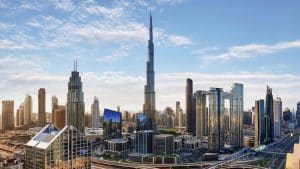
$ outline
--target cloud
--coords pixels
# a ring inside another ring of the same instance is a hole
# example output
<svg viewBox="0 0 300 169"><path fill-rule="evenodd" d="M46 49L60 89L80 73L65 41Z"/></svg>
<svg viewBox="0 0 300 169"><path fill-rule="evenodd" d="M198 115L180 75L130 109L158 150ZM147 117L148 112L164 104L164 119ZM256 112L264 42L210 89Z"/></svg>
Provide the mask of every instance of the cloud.
<svg viewBox="0 0 300 169"><path fill-rule="evenodd" d="M27 42L17 42L19 43L9 40L7 40L3 39L5 40L0 40L0 50L14 50L29 49L37 49L37 47L31 44L25 43Z"/></svg>
<svg viewBox="0 0 300 169"><path fill-rule="evenodd" d="M114 50L111 55L107 55L98 57L97 61L106 63L110 62L108 63L114 62L123 58L124 57L128 56L128 53L131 47L128 45L123 45L125 46L121 46Z"/></svg>
<svg viewBox="0 0 300 169"><path fill-rule="evenodd" d="M170 35L168 38L169 41L177 46L189 45L192 44L192 40L187 37L180 35Z"/></svg>
<svg viewBox="0 0 300 169"><path fill-rule="evenodd" d="M294 40L296 41L281 42L274 44L270 45L264 44L250 44L238 46L233 46L228 48L224 53L212 55L208 54L209 55L204 55L204 60L210 62L218 60L219 61L223 62L228 61L234 59L247 59L255 57L268 55L280 52L284 50L295 48L300 48L300 40Z"/></svg>
<svg viewBox="0 0 300 169"><path fill-rule="evenodd" d="M175 5L184 3L186 0L156 0L156 3L160 5Z"/></svg>
<svg viewBox="0 0 300 169"><path fill-rule="evenodd" d="M53 0L50 2L52 2L55 8L60 9L64 11L71 11L76 8L75 7L75 6L72 1L73 0Z"/></svg>
<svg viewBox="0 0 300 169"><path fill-rule="evenodd" d="M103 15L109 18L115 18L119 17L123 15L123 9L121 8L108 8L101 6L89 6L91 7L87 7L86 10L88 13L93 14L99 15Z"/></svg>

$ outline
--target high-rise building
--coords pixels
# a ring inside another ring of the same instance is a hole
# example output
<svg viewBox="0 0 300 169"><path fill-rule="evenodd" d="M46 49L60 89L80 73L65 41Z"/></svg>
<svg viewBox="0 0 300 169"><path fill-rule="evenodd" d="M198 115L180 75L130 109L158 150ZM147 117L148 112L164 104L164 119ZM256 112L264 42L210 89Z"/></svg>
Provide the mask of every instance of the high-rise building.
<svg viewBox="0 0 300 169"><path fill-rule="evenodd" d="M58 105L58 98L56 96L52 96L52 112L51 110L52 114L52 123L54 123L54 112Z"/></svg>
<svg viewBox="0 0 300 169"><path fill-rule="evenodd" d="M224 96L223 98L224 93L222 88L211 88L208 93L209 109L208 107L209 115L209 125L208 144L208 149L211 151L219 151L223 148L224 144Z"/></svg>
<svg viewBox="0 0 300 169"><path fill-rule="evenodd" d="M296 119L297 127L300 127L300 102L298 102L297 105L296 115Z"/></svg>
<svg viewBox="0 0 300 169"><path fill-rule="evenodd" d="M128 111L124 111L122 114L122 117L123 121L128 122L129 122L129 112Z"/></svg>
<svg viewBox="0 0 300 169"><path fill-rule="evenodd" d="M195 99L193 95L193 83L192 79L187 79L186 84L185 96L186 110L186 120L185 124L186 126L186 130L187 132L192 134L195 135L196 131L196 114L194 104L195 106Z"/></svg>
<svg viewBox="0 0 300 169"><path fill-rule="evenodd" d="M255 101L255 146L260 146L258 145L264 144L265 139L266 135L265 123L264 112L264 100L262 99Z"/></svg>
<svg viewBox="0 0 300 169"><path fill-rule="evenodd" d="M252 125L252 111L244 111L243 116L243 124L246 125Z"/></svg>
<svg viewBox="0 0 300 169"><path fill-rule="evenodd" d="M40 126L44 126L46 123L46 93L45 88L40 88L38 92L38 121Z"/></svg>
<svg viewBox="0 0 300 169"><path fill-rule="evenodd" d="M24 125L29 125L31 124L32 108L32 99L30 95L26 95L24 103Z"/></svg>
<svg viewBox="0 0 300 169"><path fill-rule="evenodd" d="M7 100L3 100L2 103L2 130L13 130L14 128L14 101Z"/></svg>
<svg viewBox="0 0 300 169"><path fill-rule="evenodd" d="M179 127L185 127L185 119L182 108L180 108L179 111Z"/></svg>
<svg viewBox="0 0 300 169"><path fill-rule="evenodd" d="M230 144L235 147L238 148L244 147L243 146L243 113L244 109L243 102L244 93L243 84L235 83L234 83L231 89L230 94L230 111L229 109L230 117L229 123L230 137Z"/></svg>
<svg viewBox="0 0 300 169"><path fill-rule="evenodd" d="M174 136L169 134L161 134L157 135L154 135L153 138L153 152L154 154L165 155L173 154L174 152Z"/></svg>
<svg viewBox="0 0 300 169"><path fill-rule="evenodd" d="M74 71L72 71L71 76L69 80L68 86L67 101L67 109L66 107L67 115L67 125L69 126L73 126L81 132L84 133L84 118L85 118L84 114L85 110L84 99L84 95L82 89L82 85L81 78L78 71L77 70L77 63L75 60L74 65Z"/></svg>
<svg viewBox="0 0 300 169"><path fill-rule="evenodd" d="M109 109L104 109L104 113L103 130L103 135L105 139L109 139L122 138L122 117L120 112L111 110Z"/></svg>
<svg viewBox="0 0 300 169"><path fill-rule="evenodd" d="M175 116L175 126L178 127L179 127L179 122L180 124L179 120L180 122L180 102L178 101L176 101L176 105Z"/></svg>
<svg viewBox="0 0 300 169"><path fill-rule="evenodd" d="M281 123L282 119L281 121L282 113L282 103L281 98L277 97L274 101L273 110L274 108L274 137L280 137L281 133Z"/></svg>
<svg viewBox="0 0 300 169"><path fill-rule="evenodd" d="M152 118L153 129L154 128L156 128L156 121L155 117L156 113L155 98L155 86L154 67L154 51L153 36L152 17L151 12L150 15L150 24L149 31L148 50L148 60L146 65L147 69L146 74L147 78L146 79L146 84L144 88L144 101L143 110L144 114Z"/></svg>
<svg viewBox="0 0 300 169"><path fill-rule="evenodd" d="M52 125L48 124L38 133L29 141L24 145L25 151L24 169L80 169L91 169L91 145L90 141L86 138L84 134L72 126L66 126L61 130L57 128Z"/></svg>
<svg viewBox="0 0 300 169"><path fill-rule="evenodd" d="M94 101L92 105L91 106L91 111L92 125L91 123L92 127L93 128L98 128L99 126L100 119L99 118L99 101L97 97L94 97Z"/></svg>
<svg viewBox="0 0 300 169"><path fill-rule="evenodd" d="M195 95L196 95L196 137L198 138L202 138L203 136L207 136L206 130L207 132L208 123L209 122L205 121L206 117L206 91L197 91Z"/></svg>
<svg viewBox="0 0 300 169"><path fill-rule="evenodd" d="M60 129L64 128L66 124L66 107L64 106L59 105L54 111L53 116L54 114L53 121L54 126Z"/></svg>
<svg viewBox="0 0 300 169"><path fill-rule="evenodd" d="M19 113L19 118L15 119L19 122L16 123L20 124L17 126L23 126L24 124L24 103L20 104L19 108L17 110Z"/></svg>
<svg viewBox="0 0 300 169"><path fill-rule="evenodd" d="M274 138L274 119L273 104L273 100L272 89L267 86L265 105L265 117L266 133L265 143L269 143L273 142Z"/></svg>
<svg viewBox="0 0 300 169"><path fill-rule="evenodd" d="M137 131L136 134L135 151L138 153L145 154L151 154L153 151L153 130L141 130L143 131Z"/></svg>
<svg viewBox="0 0 300 169"><path fill-rule="evenodd" d="M16 114L15 126L20 126L20 120L19 122L20 114L19 109L17 109Z"/></svg>

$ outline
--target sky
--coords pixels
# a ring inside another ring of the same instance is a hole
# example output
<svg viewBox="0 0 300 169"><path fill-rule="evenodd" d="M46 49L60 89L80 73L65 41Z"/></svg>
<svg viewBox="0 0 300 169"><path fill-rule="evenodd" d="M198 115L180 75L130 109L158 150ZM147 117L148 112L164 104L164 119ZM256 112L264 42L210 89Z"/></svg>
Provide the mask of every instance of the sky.
<svg viewBox="0 0 300 169"><path fill-rule="evenodd" d="M300 71L299 67L300 51L300 2L295 0L282 1L260 0L243 1L237 0L226 1L206 0L143 0L135 1L127 0L95 1L91 0L83 1L72 0L26 1L0 0L0 100L15 100L15 111L24 100L26 94L31 94L33 101L33 111L37 113L37 94L39 88L46 88L47 112L51 111L51 96L56 95L60 104L66 104L67 83L73 69L73 60L78 59L78 70L82 78L86 112L90 111L94 96L98 96L101 110L105 108L116 109L119 105L122 110L141 111L144 99L144 89L146 73L147 45L149 20L149 11L152 10L154 34L156 108L162 111L167 105L175 109L175 102L180 101L183 109L186 78L192 78L194 82L194 90L207 90L211 87L222 87L225 91L229 91L232 84L236 82L244 84L244 109L248 111L254 104L255 100L265 98L266 84L273 88L273 97L282 97L283 107L295 108L297 103L300 99Z"/></svg>

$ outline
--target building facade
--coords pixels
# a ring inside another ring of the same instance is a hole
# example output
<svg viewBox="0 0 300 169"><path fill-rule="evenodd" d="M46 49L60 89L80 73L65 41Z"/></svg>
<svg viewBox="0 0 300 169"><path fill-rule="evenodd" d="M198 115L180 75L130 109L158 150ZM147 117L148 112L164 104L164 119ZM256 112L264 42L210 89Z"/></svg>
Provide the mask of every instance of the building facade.
<svg viewBox="0 0 300 169"><path fill-rule="evenodd" d="M199 139L203 137L203 136L207 136L206 130L207 132L208 122L205 120L207 119L206 115L206 93L208 92L204 91L198 91L195 93L196 97L196 137Z"/></svg>
<svg viewBox="0 0 300 169"><path fill-rule="evenodd" d="M91 106L91 115L92 121L91 125L93 125L90 127L94 128L98 128L99 126L100 121L99 114L99 101L97 97L94 97L94 101L92 105Z"/></svg>
<svg viewBox="0 0 300 169"><path fill-rule="evenodd" d="M154 135L153 140L153 153L159 155L165 155L173 154L174 152L174 137L173 135L165 134L160 134L158 135Z"/></svg>
<svg viewBox="0 0 300 169"><path fill-rule="evenodd" d="M258 146L264 144L265 139L266 135L265 123L264 112L264 100L262 99L255 101L255 146Z"/></svg>
<svg viewBox="0 0 300 169"><path fill-rule="evenodd" d="M153 130L143 130L141 131L137 131L136 134L135 149L136 153L145 154L151 154L153 151Z"/></svg>
<svg viewBox="0 0 300 169"><path fill-rule="evenodd" d="M38 92L38 122L40 126L44 126L46 123L46 93L45 88L40 88Z"/></svg>
<svg viewBox="0 0 300 169"><path fill-rule="evenodd" d="M67 169L71 168L82 169L91 169L91 143L85 138L84 134L72 126L66 126L60 130L52 125L48 124L28 142L24 145L25 149L24 169L55 169L62 168Z"/></svg>
<svg viewBox="0 0 300 169"><path fill-rule="evenodd" d="M144 87L144 101L143 110L144 114L150 117L151 117L153 126L153 128L156 128L156 118L155 120L156 113L156 109L155 90L155 84L154 65L154 51L153 36L152 17L151 12L150 15L150 22L149 31L148 50L148 58L146 66L147 67L146 74L146 84Z"/></svg>
<svg viewBox="0 0 300 169"><path fill-rule="evenodd" d="M3 100L2 103L2 130L13 130L14 128L15 121L14 120L14 101L10 100Z"/></svg>
<svg viewBox="0 0 300 169"><path fill-rule="evenodd" d="M281 135L281 129L282 113L282 103L281 98L277 97L274 101L274 106L273 104L274 112L274 137L280 137Z"/></svg>
<svg viewBox="0 0 300 169"><path fill-rule="evenodd" d="M84 121L85 115L84 117L85 108L84 99L84 95L82 89L82 85L81 78L78 71L77 70L77 63L74 63L74 71L72 71L71 76L69 80L68 86L67 101L67 105L66 109L67 113L67 125L69 126L73 126L77 129L83 133L84 133Z"/></svg>
<svg viewBox="0 0 300 169"><path fill-rule="evenodd" d="M180 122L180 102L178 101L176 101L175 117L175 125L176 127L180 127L180 124L179 126Z"/></svg>
<svg viewBox="0 0 300 169"><path fill-rule="evenodd" d="M30 125L32 120L31 121L32 109L32 99L30 95L26 95L24 103L24 125Z"/></svg>
<svg viewBox="0 0 300 169"><path fill-rule="evenodd" d="M51 118L53 124L54 122L54 112L58 105L58 98L56 96L52 96L52 111L51 109L52 115L52 120Z"/></svg>
<svg viewBox="0 0 300 169"><path fill-rule="evenodd" d="M266 96L265 105L265 118L266 134L265 141L266 143L270 143L273 142L274 138L274 119L273 104L273 100L272 89L267 86Z"/></svg>
<svg viewBox="0 0 300 169"><path fill-rule="evenodd" d="M300 102L298 102L297 105L296 115L296 119L297 127L300 128Z"/></svg>
<svg viewBox="0 0 300 169"><path fill-rule="evenodd" d="M208 149L211 151L219 151L223 148L224 144L224 100L223 95L224 93L222 88L211 88L209 92L208 91L209 109L209 124L208 143Z"/></svg>
<svg viewBox="0 0 300 169"><path fill-rule="evenodd" d="M193 95L193 83L192 79L187 79L186 84L185 96L186 110L186 119L185 123L186 127L186 132L187 132L191 134L195 135L196 131L196 120L195 103L195 99Z"/></svg>
<svg viewBox="0 0 300 169"><path fill-rule="evenodd" d="M53 118L54 116L53 122L54 126L60 129L64 128L64 127L66 124L66 107L64 106L59 106L54 110L54 114Z"/></svg>

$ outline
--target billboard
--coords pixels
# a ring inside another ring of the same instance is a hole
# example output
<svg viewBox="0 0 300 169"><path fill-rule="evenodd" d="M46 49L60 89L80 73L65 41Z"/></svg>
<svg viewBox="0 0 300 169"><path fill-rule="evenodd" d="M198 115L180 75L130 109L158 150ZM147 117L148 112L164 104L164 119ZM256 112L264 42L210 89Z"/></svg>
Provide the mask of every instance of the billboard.
<svg viewBox="0 0 300 169"><path fill-rule="evenodd" d="M105 139L109 139L120 138L122 137L122 117L120 112L108 109L104 109L103 130L103 135Z"/></svg>

